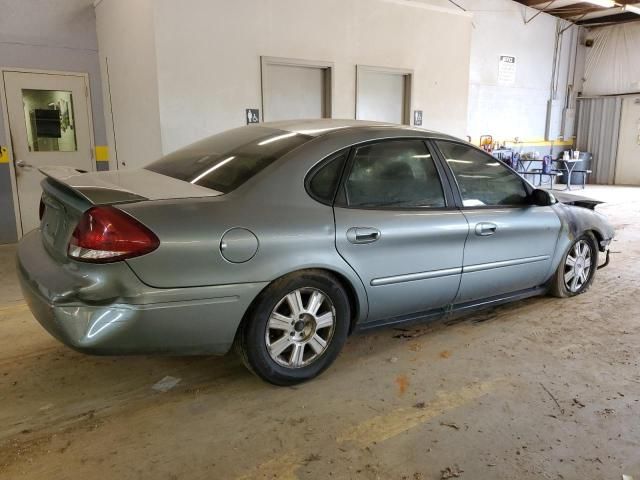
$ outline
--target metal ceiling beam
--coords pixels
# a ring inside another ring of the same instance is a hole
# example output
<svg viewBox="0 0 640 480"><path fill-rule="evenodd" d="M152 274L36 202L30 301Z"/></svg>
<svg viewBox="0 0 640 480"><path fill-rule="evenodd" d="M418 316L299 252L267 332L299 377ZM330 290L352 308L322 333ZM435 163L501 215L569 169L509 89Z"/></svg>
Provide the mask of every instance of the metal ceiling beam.
<svg viewBox="0 0 640 480"><path fill-rule="evenodd" d="M576 22L577 25L586 26L593 26L603 24L619 23L636 21L640 20L640 16L636 14L629 12L625 12L619 14L611 15L583 20Z"/></svg>
<svg viewBox="0 0 640 480"><path fill-rule="evenodd" d="M622 7L613 7L615 8L604 10L599 11L595 11L588 13L584 14L579 18L579 16L571 17L579 21L588 20L594 18L604 17L612 15L617 15L626 12L624 12Z"/></svg>
<svg viewBox="0 0 640 480"><path fill-rule="evenodd" d="M538 10L531 18L526 19L526 11L523 12L523 19L526 25L542 13L546 13L579 25L591 26L621 22L640 21L640 16L629 12L625 12L620 6L609 8L605 8L580 0L514 0L523 5ZM615 0L618 5L637 4L640 0Z"/></svg>

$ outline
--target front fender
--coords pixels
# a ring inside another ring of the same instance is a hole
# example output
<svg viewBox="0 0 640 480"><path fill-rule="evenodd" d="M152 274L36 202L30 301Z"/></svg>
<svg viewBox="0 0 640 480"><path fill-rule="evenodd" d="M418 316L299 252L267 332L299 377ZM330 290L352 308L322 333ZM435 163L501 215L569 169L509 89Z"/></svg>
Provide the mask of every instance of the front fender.
<svg viewBox="0 0 640 480"><path fill-rule="evenodd" d="M591 209L562 203L557 203L551 206L558 216L561 222L561 228L552 264L552 272L556 270L564 255L575 240L585 233L590 231L594 233L598 242L598 247L601 252L605 252L615 234L614 229L605 216Z"/></svg>

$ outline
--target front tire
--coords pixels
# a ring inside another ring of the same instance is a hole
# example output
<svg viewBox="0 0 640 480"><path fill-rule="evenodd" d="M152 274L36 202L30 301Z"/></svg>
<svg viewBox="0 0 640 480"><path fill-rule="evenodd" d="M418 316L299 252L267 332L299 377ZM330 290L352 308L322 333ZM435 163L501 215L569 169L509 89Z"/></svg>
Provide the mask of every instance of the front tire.
<svg viewBox="0 0 640 480"><path fill-rule="evenodd" d="M306 270L288 275L273 282L262 292L251 307L238 332L237 346L243 362L253 373L269 383L283 386L297 384L315 377L328 368L338 355L347 338L351 314L348 295L338 280L328 272L317 270Z"/></svg>
<svg viewBox="0 0 640 480"><path fill-rule="evenodd" d="M587 291L593 282L597 268L598 262L598 251L596 239L591 233L586 233L575 240L564 256L552 280L551 285L550 293L554 296L562 298L570 297L581 294Z"/></svg>

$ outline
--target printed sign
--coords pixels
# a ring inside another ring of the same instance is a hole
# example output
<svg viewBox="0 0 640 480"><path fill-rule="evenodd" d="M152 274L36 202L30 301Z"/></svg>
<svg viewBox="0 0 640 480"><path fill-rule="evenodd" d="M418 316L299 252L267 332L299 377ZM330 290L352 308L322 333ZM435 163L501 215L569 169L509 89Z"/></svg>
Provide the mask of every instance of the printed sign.
<svg viewBox="0 0 640 480"><path fill-rule="evenodd" d="M246 117L247 125L252 124L259 123L259 109L246 109Z"/></svg>
<svg viewBox="0 0 640 480"><path fill-rule="evenodd" d="M499 61L498 83L501 85L511 85L515 84L516 74L516 57L514 56L501 55Z"/></svg>
<svg viewBox="0 0 640 480"><path fill-rule="evenodd" d="M422 126L423 116L423 111L421 110L414 110L414 125L417 126Z"/></svg>

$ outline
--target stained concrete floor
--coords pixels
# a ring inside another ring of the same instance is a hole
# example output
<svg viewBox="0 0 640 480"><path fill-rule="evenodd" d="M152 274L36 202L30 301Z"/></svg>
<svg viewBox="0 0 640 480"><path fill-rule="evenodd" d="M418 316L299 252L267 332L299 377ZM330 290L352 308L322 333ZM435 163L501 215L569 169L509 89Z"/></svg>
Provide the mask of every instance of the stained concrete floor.
<svg viewBox="0 0 640 480"><path fill-rule="evenodd" d="M334 366L314 382L291 388L272 387L251 376L235 358L91 357L75 353L56 342L33 320L16 286L12 246L0 247L0 421L0 478L5 479L284 479L438 479L456 475L463 479L620 479L623 473L640 478L640 375L637 364L640 339L640 188L591 187L586 194L610 202L600 208L617 228L610 268L599 270L594 287L585 295L565 300L546 297L531 299L450 322L414 327L405 331L385 329L352 337ZM181 380L174 388L161 394L151 387L168 375Z"/></svg>

